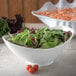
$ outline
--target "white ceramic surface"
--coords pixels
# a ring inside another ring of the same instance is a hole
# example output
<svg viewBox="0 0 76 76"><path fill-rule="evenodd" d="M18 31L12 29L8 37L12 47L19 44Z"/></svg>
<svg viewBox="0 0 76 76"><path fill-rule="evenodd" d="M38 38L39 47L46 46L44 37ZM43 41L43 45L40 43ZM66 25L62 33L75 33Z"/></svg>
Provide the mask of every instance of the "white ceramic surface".
<svg viewBox="0 0 76 76"><path fill-rule="evenodd" d="M75 32L74 34L76 35L76 21L71 21L61 20L55 19L48 17L40 15L38 15L35 13L42 11L43 10L44 11L48 11L53 9L57 7L57 8L61 9L62 8L71 8L76 7L76 0L73 1L73 3L68 3L67 0L59 0L59 2L55 5L50 2L46 2L40 9L36 11L32 11L32 14L42 21L44 23L50 27L53 27L57 25L61 25L68 26L73 28Z"/></svg>
<svg viewBox="0 0 76 76"><path fill-rule="evenodd" d="M70 27L60 26L56 26L51 28L52 29L61 29L65 31L71 31L72 33L72 35L65 43L54 48L46 49L39 49L29 48L17 45L12 43L8 41L7 42L7 37L9 36L3 36L3 39L5 43L12 52L17 56L25 60L26 63L31 64L38 64L40 66L45 66L53 63L53 62L57 56L63 52L63 50L65 50L68 45L68 44L72 38L73 37L73 33L74 33L73 29L69 28Z"/></svg>

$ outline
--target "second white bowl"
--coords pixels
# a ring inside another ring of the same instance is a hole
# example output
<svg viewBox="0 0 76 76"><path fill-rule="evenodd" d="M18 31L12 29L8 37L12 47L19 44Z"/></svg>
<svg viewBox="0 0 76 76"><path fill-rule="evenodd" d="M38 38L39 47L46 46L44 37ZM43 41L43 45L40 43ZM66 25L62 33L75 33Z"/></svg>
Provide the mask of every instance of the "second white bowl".
<svg viewBox="0 0 76 76"><path fill-rule="evenodd" d="M49 17L36 14L37 13L41 11L48 11L53 9L57 7L58 8L60 8L59 4L60 6L61 2L60 1L59 0L58 4L55 5L50 2L46 2L40 9L36 11L32 11L32 14L35 16L48 26L51 27L57 26L61 25L68 26L74 29L75 32L74 33L76 36L76 21L70 21L62 20L54 19ZM66 0L65 1L63 0L62 1L65 3L65 9L66 7L70 8L71 8L71 7L75 2L71 4L68 4ZM63 5L62 7L64 7ZM62 4L63 4L64 3L62 3ZM70 7L68 7L68 6L69 6Z"/></svg>

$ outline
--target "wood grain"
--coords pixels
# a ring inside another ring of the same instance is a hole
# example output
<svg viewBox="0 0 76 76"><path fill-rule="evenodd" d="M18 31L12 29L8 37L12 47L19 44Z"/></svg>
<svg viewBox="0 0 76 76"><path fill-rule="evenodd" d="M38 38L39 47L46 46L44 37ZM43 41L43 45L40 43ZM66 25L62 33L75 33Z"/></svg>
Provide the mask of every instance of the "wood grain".
<svg viewBox="0 0 76 76"><path fill-rule="evenodd" d="M14 18L15 14L19 14L23 15L22 8L22 0L9 0L9 16L10 18Z"/></svg>
<svg viewBox="0 0 76 76"><path fill-rule="evenodd" d="M55 4L60 0L52 0L52 3Z"/></svg>
<svg viewBox="0 0 76 76"><path fill-rule="evenodd" d="M75 0L66 0L70 3L71 3Z"/></svg>
<svg viewBox="0 0 76 76"><path fill-rule="evenodd" d="M38 0L24 0L24 14L25 20L28 24L28 22L33 22L31 23L36 22L38 21L36 17L31 14L32 9L33 10L37 10L38 2Z"/></svg>
<svg viewBox="0 0 76 76"><path fill-rule="evenodd" d="M0 16L4 16L8 17L8 9L7 6L8 8L7 4L7 0L0 0Z"/></svg>

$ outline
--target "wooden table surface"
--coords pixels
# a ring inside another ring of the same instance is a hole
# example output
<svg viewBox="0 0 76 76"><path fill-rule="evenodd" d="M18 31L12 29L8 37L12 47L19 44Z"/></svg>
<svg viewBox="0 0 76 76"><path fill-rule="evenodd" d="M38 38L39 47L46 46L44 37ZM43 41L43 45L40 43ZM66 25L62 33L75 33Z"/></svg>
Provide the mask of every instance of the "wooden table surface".
<svg viewBox="0 0 76 76"><path fill-rule="evenodd" d="M73 37L73 38L68 46L66 50L64 50L62 54L59 56L57 58L53 64L45 67L40 68L39 71L32 75L25 70L26 65L25 62L15 56L7 47L4 43L0 44L0 49L1 47L0 52L0 76L76 76L76 37ZM37 27L37 25L40 29L41 27L41 25L43 26L41 23L40 25L38 24L33 24L32 27ZM28 24L28 27L32 26L30 25L32 24Z"/></svg>

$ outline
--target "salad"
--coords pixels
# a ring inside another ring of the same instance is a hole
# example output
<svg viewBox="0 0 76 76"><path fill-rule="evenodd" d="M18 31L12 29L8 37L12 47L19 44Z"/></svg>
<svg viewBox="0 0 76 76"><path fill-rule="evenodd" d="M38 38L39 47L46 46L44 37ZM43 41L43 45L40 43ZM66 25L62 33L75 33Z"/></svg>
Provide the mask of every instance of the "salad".
<svg viewBox="0 0 76 76"><path fill-rule="evenodd" d="M15 19L11 19L4 17L0 17L0 38L4 35L8 34L9 31L11 34L15 33L19 30L22 29L22 24L24 21L23 17L21 15L17 14L15 15Z"/></svg>
<svg viewBox="0 0 76 76"><path fill-rule="evenodd" d="M76 7L74 8L66 8L60 9L56 8L51 10L52 11L42 11L35 14L47 16L55 19L65 20L70 21L76 21Z"/></svg>
<svg viewBox="0 0 76 76"><path fill-rule="evenodd" d="M15 18L11 19L3 16L3 17L0 18L4 19L8 24L8 28L9 26L10 32L11 34L15 33L19 30L22 29L22 23L24 22L24 18L19 14L17 14L16 13Z"/></svg>
<svg viewBox="0 0 76 76"><path fill-rule="evenodd" d="M61 44L68 40L72 33L70 31L66 32L62 30L58 29L53 29L51 30L47 28L49 27L45 27L41 29L34 29L30 30L26 28L27 29L25 29L19 33L13 35L11 34L10 33L7 39L9 41L18 45L19 45L32 48L43 48L44 49L56 47L56 46Z"/></svg>
<svg viewBox="0 0 76 76"><path fill-rule="evenodd" d="M8 24L4 19L0 18L0 38L4 35L8 33L9 31L10 33L10 29L8 25Z"/></svg>

